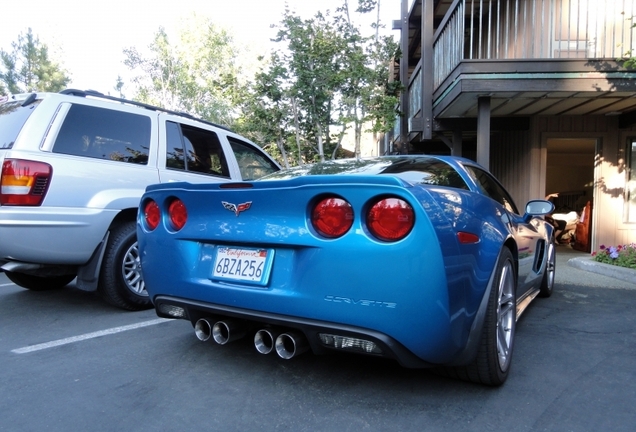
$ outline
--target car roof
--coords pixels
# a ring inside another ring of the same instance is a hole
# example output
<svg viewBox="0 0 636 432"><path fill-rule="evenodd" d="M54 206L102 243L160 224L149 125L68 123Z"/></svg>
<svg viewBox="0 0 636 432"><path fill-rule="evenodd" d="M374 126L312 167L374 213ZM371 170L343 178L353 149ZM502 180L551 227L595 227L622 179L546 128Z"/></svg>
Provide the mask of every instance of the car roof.
<svg viewBox="0 0 636 432"><path fill-rule="evenodd" d="M145 103L103 94L94 90L65 89L58 93L48 92L38 92L15 94L8 97L8 101L24 101L23 106L27 105L38 99L49 97L56 95L61 95L75 97L100 99L135 106L153 111L168 113L193 120L231 132L235 131L225 126L197 117L185 112L171 110Z"/></svg>

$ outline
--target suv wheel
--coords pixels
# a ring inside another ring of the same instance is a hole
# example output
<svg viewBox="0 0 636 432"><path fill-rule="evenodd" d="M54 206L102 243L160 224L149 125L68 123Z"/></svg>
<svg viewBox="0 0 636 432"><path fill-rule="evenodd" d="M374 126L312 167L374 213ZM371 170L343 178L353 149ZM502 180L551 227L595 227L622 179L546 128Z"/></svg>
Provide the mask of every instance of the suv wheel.
<svg viewBox="0 0 636 432"><path fill-rule="evenodd" d="M112 227L101 268L98 289L102 297L109 303L117 307L128 310L141 310L151 308L152 304L145 288L142 276L136 234L136 223L132 221L118 224Z"/></svg>
<svg viewBox="0 0 636 432"><path fill-rule="evenodd" d="M20 287L35 291L39 291L59 289L69 284L75 277L75 275L67 275L44 277L37 276L21 273L5 271L7 278Z"/></svg>

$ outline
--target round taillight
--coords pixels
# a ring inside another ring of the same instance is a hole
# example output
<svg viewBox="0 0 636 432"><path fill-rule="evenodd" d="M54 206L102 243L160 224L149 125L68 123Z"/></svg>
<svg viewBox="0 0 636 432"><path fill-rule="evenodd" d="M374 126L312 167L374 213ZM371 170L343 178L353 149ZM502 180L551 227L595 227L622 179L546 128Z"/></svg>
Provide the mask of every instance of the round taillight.
<svg viewBox="0 0 636 432"><path fill-rule="evenodd" d="M370 209L367 216L367 227L374 236L383 241L397 241L402 239L408 235L414 225L414 212L412 207L404 200L397 198L385 198L374 204Z"/></svg>
<svg viewBox="0 0 636 432"><path fill-rule="evenodd" d="M144 218L146 225L150 230L154 230L159 225L160 221L160 210L158 205L154 200L149 200L144 207Z"/></svg>
<svg viewBox="0 0 636 432"><path fill-rule="evenodd" d="M339 237L345 234L352 226L354 217L352 208L350 203L343 199L335 197L332 197L323 199L317 203L312 212L312 223L315 229L322 235L326 237L333 238Z"/></svg>
<svg viewBox="0 0 636 432"><path fill-rule="evenodd" d="M170 204L168 208L168 214L172 227L177 231L183 228L187 221L187 217L188 217L186 208L182 201L178 199L174 199Z"/></svg>

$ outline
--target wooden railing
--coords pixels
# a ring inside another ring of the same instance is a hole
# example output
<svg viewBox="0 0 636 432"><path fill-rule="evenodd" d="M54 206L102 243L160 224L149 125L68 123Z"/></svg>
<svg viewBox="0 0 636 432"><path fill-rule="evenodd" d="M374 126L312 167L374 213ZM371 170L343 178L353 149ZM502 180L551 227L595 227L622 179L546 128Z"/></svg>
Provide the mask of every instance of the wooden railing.
<svg viewBox="0 0 636 432"><path fill-rule="evenodd" d="M608 59L614 60L632 54L636 44L636 32L633 26L636 13L636 0L455 0L434 35L434 88L438 87L462 60L545 59L572 58Z"/></svg>

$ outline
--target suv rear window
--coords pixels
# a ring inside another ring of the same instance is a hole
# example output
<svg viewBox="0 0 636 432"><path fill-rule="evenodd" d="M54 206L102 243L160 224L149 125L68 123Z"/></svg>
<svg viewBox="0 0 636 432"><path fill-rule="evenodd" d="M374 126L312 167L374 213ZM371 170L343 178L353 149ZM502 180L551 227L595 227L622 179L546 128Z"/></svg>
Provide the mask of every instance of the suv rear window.
<svg viewBox="0 0 636 432"><path fill-rule="evenodd" d="M224 152L217 135L213 132L168 121L166 125L167 131L167 147L166 164L169 169L181 170L222 177L231 178Z"/></svg>
<svg viewBox="0 0 636 432"><path fill-rule="evenodd" d="M24 107L22 105L22 101L13 101L5 103L0 103L0 149L11 149L22 127L30 115L34 112L35 108L39 105L40 101L37 101Z"/></svg>
<svg viewBox="0 0 636 432"><path fill-rule="evenodd" d="M147 116L77 104L72 104L62 126L53 148L52 152L86 157L139 164L147 164L150 144L151 126L151 120Z"/></svg>
<svg viewBox="0 0 636 432"><path fill-rule="evenodd" d="M280 169L259 151L248 144L232 137L228 137L228 141L229 141L238 163L242 178L245 181L250 181L278 171Z"/></svg>

